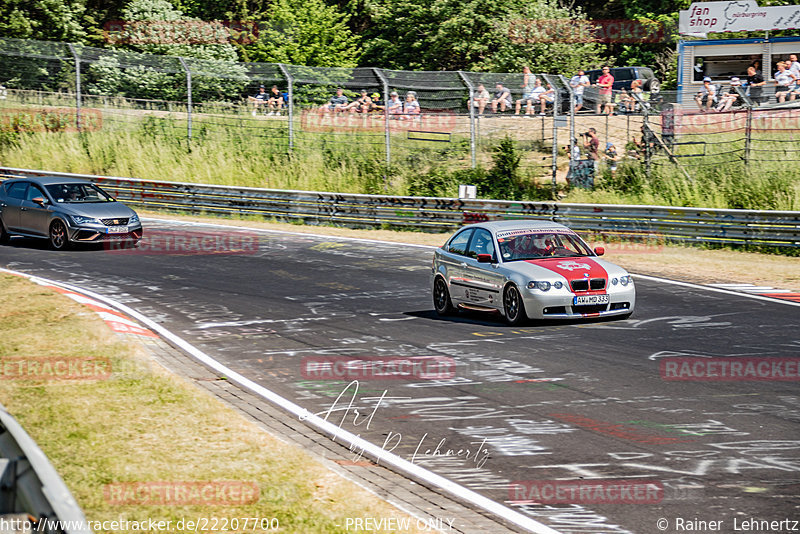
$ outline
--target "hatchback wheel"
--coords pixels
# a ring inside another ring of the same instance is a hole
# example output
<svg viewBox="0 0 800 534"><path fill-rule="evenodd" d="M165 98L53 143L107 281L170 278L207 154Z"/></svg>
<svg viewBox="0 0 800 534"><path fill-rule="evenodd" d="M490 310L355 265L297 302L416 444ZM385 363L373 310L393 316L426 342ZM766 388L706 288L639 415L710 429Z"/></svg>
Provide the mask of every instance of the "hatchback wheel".
<svg viewBox="0 0 800 534"><path fill-rule="evenodd" d="M504 292L503 300L505 316L507 323L512 326L518 325L525 320L525 313L524 306L521 295L517 287L513 285L508 285Z"/></svg>
<svg viewBox="0 0 800 534"><path fill-rule="evenodd" d="M66 226L64 224L61 220L57 219L50 225L49 239L51 248L54 250L63 250L67 248L69 244Z"/></svg>
<svg viewBox="0 0 800 534"><path fill-rule="evenodd" d="M433 293L433 300L436 312L440 315L448 315L454 312L446 282L441 276L437 276L434 282Z"/></svg>

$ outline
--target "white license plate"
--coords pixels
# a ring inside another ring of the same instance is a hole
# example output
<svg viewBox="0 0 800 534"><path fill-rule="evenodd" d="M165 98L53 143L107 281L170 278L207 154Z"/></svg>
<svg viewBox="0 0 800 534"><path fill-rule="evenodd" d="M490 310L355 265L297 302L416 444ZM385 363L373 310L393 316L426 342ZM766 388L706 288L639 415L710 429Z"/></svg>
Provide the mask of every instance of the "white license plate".
<svg viewBox="0 0 800 534"><path fill-rule="evenodd" d="M111 227L107 227L107 234L119 234L128 233L128 227L126 226L109 226Z"/></svg>
<svg viewBox="0 0 800 534"><path fill-rule="evenodd" d="M596 305L605 304L609 303L609 296L606 294L596 294L598 295L593 295L575 296L573 300L573 306L590 305Z"/></svg>

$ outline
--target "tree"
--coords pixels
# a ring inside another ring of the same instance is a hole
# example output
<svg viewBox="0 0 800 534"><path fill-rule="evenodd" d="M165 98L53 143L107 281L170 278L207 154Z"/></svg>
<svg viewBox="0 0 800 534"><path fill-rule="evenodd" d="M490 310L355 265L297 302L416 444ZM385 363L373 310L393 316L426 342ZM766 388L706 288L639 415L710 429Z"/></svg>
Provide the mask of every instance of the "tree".
<svg viewBox="0 0 800 534"><path fill-rule="evenodd" d="M4 0L0 5L0 36L29 39L50 40L81 41L87 35L80 22L86 9L83 1L79 0L40 0L36 1L22 0Z"/></svg>
<svg viewBox="0 0 800 534"><path fill-rule="evenodd" d="M398 69L429 70L471 70L503 72L517 71L524 65L529 65L534 72L571 72L577 68L599 64L602 47L594 43L576 42L564 42L557 33L560 27L582 24L583 15L578 9L568 10L559 6L557 0L507 0L503 2L485 2L481 0L387 0L375 8L374 25L367 32L367 48L361 65L379 66Z"/></svg>
<svg viewBox="0 0 800 534"><path fill-rule="evenodd" d="M244 53L248 61L270 62L323 67L355 67L360 56L359 39L347 26L348 17L334 7L325 5L324 0L276 0L259 20L263 23L258 40L254 44L244 46Z"/></svg>

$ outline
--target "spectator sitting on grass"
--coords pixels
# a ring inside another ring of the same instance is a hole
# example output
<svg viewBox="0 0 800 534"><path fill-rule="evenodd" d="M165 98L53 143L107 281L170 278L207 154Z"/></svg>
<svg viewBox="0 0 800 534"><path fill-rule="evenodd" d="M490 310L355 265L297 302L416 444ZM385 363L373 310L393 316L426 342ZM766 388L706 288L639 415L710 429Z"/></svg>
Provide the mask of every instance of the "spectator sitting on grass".
<svg viewBox="0 0 800 534"><path fill-rule="evenodd" d="M371 101L369 108L369 112L381 112L385 110L385 105L380 99L380 94L377 92L375 92L370 95Z"/></svg>
<svg viewBox="0 0 800 534"><path fill-rule="evenodd" d="M258 93L254 96L248 97L248 101L252 103L254 106L252 113L253 116L256 116L258 109L263 106L266 106L268 99L268 95L264 86L261 85Z"/></svg>
<svg viewBox="0 0 800 534"><path fill-rule="evenodd" d="M367 112L372 101L365 89L362 89L358 98L344 108L351 113L356 112Z"/></svg>
<svg viewBox="0 0 800 534"><path fill-rule="evenodd" d="M631 84L630 93L624 93L621 98L621 102L627 111L631 113L635 111L635 107L637 103L637 99L632 95L637 92L641 97L642 90L641 86L643 81L636 79Z"/></svg>
<svg viewBox="0 0 800 534"><path fill-rule="evenodd" d="M406 118L410 120L416 115L420 115L420 106L416 99L416 93L413 91L409 91L406 96L406 100L404 104L403 112Z"/></svg>
<svg viewBox="0 0 800 534"><path fill-rule="evenodd" d="M329 102L321 107L322 111L332 112L337 111L343 111L347 106L349 100L343 93L343 88L338 88L335 95L331 98Z"/></svg>
<svg viewBox="0 0 800 534"><path fill-rule="evenodd" d="M399 119L402 117L403 109L403 102L400 100L399 95L395 90L390 93L390 98L387 104L387 111L391 119Z"/></svg>
<svg viewBox="0 0 800 534"><path fill-rule="evenodd" d="M505 112L507 108L510 108L513 102L510 91L501 83L496 83L495 99L491 102L493 112L498 113L498 105L501 112Z"/></svg>
<svg viewBox="0 0 800 534"><path fill-rule="evenodd" d="M273 85L270 91L267 104L270 111L268 115L280 114L282 108L284 103L283 95L282 94L276 85Z"/></svg>
<svg viewBox="0 0 800 534"><path fill-rule="evenodd" d="M542 85L541 81L537 77L534 81L534 84L526 104L526 115L531 116L534 114L533 107L536 103L540 102L540 96L546 92L546 89Z"/></svg>
<svg viewBox="0 0 800 534"><path fill-rule="evenodd" d="M472 103L473 107L478 107L478 113L482 116L484 112L485 107L491 99L491 95L486 89L483 84L478 84L477 89L474 95L474 99Z"/></svg>

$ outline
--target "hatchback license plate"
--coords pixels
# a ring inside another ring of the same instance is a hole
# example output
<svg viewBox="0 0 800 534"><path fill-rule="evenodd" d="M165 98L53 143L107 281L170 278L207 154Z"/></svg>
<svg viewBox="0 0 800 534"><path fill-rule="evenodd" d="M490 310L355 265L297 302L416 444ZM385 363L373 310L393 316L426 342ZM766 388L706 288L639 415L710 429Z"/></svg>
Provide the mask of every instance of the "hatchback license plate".
<svg viewBox="0 0 800 534"><path fill-rule="evenodd" d="M598 295L593 295L575 296L573 300L573 306L590 305L596 305L605 304L609 303L609 296L606 294L596 294Z"/></svg>
<svg viewBox="0 0 800 534"><path fill-rule="evenodd" d="M119 234L128 233L128 227L126 226L110 226L112 227L107 227L107 233L110 234Z"/></svg>

